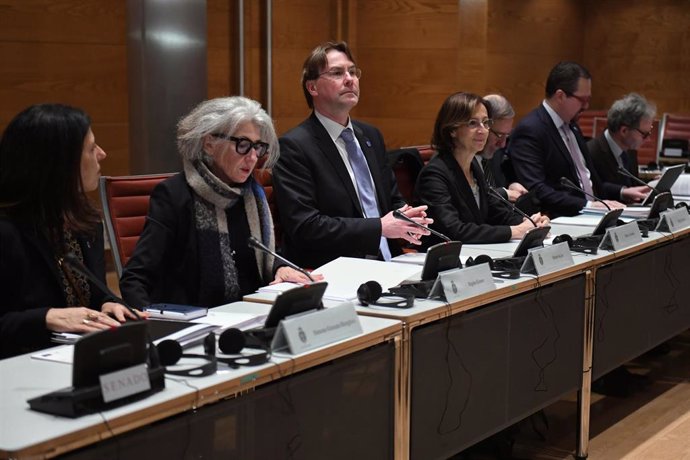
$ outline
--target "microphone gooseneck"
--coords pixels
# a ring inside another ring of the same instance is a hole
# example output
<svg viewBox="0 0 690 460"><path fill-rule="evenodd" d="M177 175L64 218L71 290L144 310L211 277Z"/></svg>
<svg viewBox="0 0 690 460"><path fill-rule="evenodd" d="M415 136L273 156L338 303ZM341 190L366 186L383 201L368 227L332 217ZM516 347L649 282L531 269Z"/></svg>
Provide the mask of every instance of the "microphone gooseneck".
<svg viewBox="0 0 690 460"><path fill-rule="evenodd" d="M620 175L623 175L633 180L639 184L643 185L648 187L656 193L659 194L659 190L652 186L646 183L645 182L629 172L628 170L620 166L618 166L617 171Z"/></svg>
<svg viewBox="0 0 690 460"><path fill-rule="evenodd" d="M288 260L282 256L271 250L259 241L254 237L250 236L247 241L248 246L252 248L257 249L265 253L269 254L285 263L290 267L298 271L307 276L309 280L313 282L314 280L310 274L304 269L298 266L292 262Z"/></svg>
<svg viewBox="0 0 690 460"><path fill-rule="evenodd" d="M611 212L611 207L604 201L592 194L587 193L586 191L572 183L569 179L565 177L560 177L560 184L566 187L580 192L584 194L584 195L593 199L596 201L601 202Z"/></svg>
<svg viewBox="0 0 690 460"><path fill-rule="evenodd" d="M397 209L393 211L393 216L398 219L403 220L415 226L428 230L432 234L442 239L446 242L450 242L452 240L445 235L429 227L423 225L415 221L406 215L402 212Z"/></svg>
<svg viewBox="0 0 690 460"><path fill-rule="evenodd" d="M90 281L103 293L110 296L119 303L126 307L135 317L138 321L140 317L136 310L118 296L82 263L80 259L73 253L69 252L64 256L63 260L72 268L79 273L84 276Z"/></svg>
<svg viewBox="0 0 690 460"><path fill-rule="evenodd" d="M516 213L522 216L530 221L536 229L537 225L530 216L520 209L516 207L513 203L506 199L502 196L487 183L486 184L487 188L490 193L501 201L506 204Z"/></svg>

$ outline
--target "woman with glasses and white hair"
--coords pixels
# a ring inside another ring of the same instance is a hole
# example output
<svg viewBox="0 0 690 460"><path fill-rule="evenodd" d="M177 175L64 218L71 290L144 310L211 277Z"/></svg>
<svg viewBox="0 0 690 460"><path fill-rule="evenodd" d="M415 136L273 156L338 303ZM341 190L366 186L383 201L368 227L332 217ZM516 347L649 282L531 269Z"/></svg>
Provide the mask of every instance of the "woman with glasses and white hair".
<svg viewBox="0 0 690 460"><path fill-rule="evenodd" d="M247 243L250 235L271 249L275 247L273 223L263 186L255 181L252 174L259 160L265 158L265 168L274 165L279 155L278 142L271 119L258 102L242 97L225 97L202 102L178 123L177 145L183 161L183 171L159 184L152 192L148 217L144 229L133 254L124 269L120 284L123 298L132 305L141 307L162 302L212 307L238 300L267 283L284 281L309 282L305 275L289 267L276 265L273 257L249 247Z"/></svg>
<svg viewBox="0 0 690 460"><path fill-rule="evenodd" d="M489 104L478 95L461 92L450 95L443 103L437 116L431 142L439 152L421 171L417 180L416 191L420 204L428 206L427 214L434 220L432 227L452 239L468 243L497 243L521 238L533 226L531 222L517 214L513 210L490 193L481 168L474 156L485 147L492 122ZM548 219L539 213L531 217L538 226L547 225ZM430 235L424 245L432 245L441 241Z"/></svg>

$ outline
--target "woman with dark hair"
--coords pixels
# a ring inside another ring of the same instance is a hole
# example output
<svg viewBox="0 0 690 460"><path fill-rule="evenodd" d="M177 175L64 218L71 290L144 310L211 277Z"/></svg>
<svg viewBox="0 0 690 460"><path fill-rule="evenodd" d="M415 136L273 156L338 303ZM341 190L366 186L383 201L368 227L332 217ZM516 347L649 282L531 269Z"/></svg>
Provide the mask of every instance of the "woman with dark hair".
<svg viewBox="0 0 690 460"><path fill-rule="evenodd" d="M247 241L250 235L271 249L275 247L273 224L264 189L252 176L259 159L265 159L264 167L271 167L279 156L278 144L272 121L257 101L242 97L226 97L203 101L179 122L177 136L178 149L182 157L184 171L157 185L151 195L149 211L144 229L133 254L124 269L120 284L123 298L132 305L143 307L153 303L172 303L212 307L239 300L245 295L270 282L288 281L306 283L310 280L303 274L287 266L274 263L273 257L248 247Z"/></svg>
<svg viewBox="0 0 690 460"><path fill-rule="evenodd" d="M0 303L0 357L6 357L51 346L51 332L86 333L117 326L128 317L134 317L124 306L111 301L82 275L71 269L69 264L63 262L66 255L74 255L105 283L105 273L102 226L99 214L86 195L98 187L100 164L107 154L96 144L88 115L79 109L57 104L34 105L18 114L7 126L0 141L0 288L2 292Z"/></svg>
<svg viewBox="0 0 690 460"><path fill-rule="evenodd" d="M533 226L531 222L517 214L509 207L490 194L481 167L475 156L485 146L492 123L489 105L481 97L474 94L459 92L448 97L442 105L436 119L431 143L439 153L420 172L417 182L416 190L420 203L428 206L427 214L434 220L433 228L453 239L468 243L498 243L521 238ZM539 227L548 224L548 218L538 213L531 217ZM425 243L430 245L441 240L432 236Z"/></svg>

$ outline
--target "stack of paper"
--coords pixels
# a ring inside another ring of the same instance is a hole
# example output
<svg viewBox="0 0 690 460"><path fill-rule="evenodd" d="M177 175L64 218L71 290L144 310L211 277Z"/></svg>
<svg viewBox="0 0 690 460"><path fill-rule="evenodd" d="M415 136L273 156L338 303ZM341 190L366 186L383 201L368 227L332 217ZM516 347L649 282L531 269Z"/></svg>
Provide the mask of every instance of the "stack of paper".
<svg viewBox="0 0 690 460"><path fill-rule="evenodd" d="M382 287L384 291L407 279L415 278L420 279L422 267L416 264L387 262L365 259L341 257L315 270L314 273L323 275L328 284L324 297L325 299L343 301L353 300L357 298L357 290L360 285L372 280L377 281Z"/></svg>

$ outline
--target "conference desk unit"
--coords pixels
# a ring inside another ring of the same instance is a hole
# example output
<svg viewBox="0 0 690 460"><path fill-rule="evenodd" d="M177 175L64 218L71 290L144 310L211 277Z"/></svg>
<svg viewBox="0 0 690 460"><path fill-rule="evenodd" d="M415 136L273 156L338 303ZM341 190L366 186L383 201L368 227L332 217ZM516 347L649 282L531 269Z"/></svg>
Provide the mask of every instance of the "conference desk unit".
<svg viewBox="0 0 690 460"><path fill-rule="evenodd" d="M446 458L551 404L574 390L578 391L578 433L576 457L587 458L591 380L626 362L690 327L690 304L687 291L681 288L680 279L688 279L690 265L682 263L690 257L690 229L673 235L653 232L640 244L615 252L602 250L596 255L572 254L576 265L540 277L522 276L519 280L499 281L496 290L452 304L419 300L411 310L358 307L360 314L403 320L403 358L404 418L405 458L418 459ZM509 256L514 249L514 244L484 246L472 245L462 249L474 256L480 253ZM553 225L552 235L568 233L574 236L592 231L589 227Z"/></svg>
<svg viewBox="0 0 690 460"><path fill-rule="evenodd" d="M219 364L219 373L204 378L166 377L166 389L147 398L115 409L73 419L32 412L25 400L69 385L71 381L71 365L37 360L25 355L0 361L0 413L0 458L47 458L60 455L64 458L236 458L379 459L395 457L395 420L399 399L401 325L398 321L362 317L361 322L364 332L358 336L298 355L274 354L270 363L259 366L234 369ZM250 304L247 309L268 311L269 306Z"/></svg>

